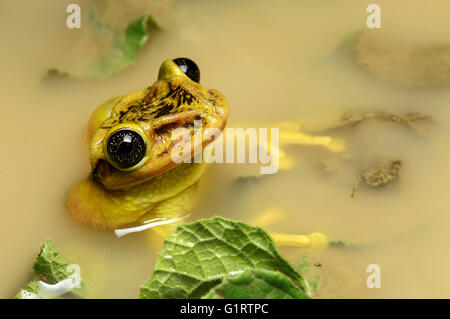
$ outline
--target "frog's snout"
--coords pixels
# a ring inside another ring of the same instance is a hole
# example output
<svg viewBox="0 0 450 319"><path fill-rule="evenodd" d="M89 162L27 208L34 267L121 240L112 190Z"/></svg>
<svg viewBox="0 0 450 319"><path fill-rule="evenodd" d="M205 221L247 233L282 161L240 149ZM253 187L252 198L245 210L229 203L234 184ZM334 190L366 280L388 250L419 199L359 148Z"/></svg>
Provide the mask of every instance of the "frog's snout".
<svg viewBox="0 0 450 319"><path fill-rule="evenodd" d="M110 176L114 168L110 165L108 161L103 159L101 159L97 161L96 165L93 169L92 171L92 175L95 180L100 182Z"/></svg>

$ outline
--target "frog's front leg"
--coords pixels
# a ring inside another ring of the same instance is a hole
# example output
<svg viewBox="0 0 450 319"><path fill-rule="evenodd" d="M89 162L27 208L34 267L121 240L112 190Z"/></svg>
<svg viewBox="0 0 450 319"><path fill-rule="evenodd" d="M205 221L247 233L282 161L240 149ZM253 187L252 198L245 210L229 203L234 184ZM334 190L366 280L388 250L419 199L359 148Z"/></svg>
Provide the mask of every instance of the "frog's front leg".
<svg viewBox="0 0 450 319"><path fill-rule="evenodd" d="M165 200L156 205L152 210L140 218L139 222L144 224L159 223L166 221L169 223L151 228L147 233L151 241L154 243L160 244L170 233L174 232L177 226L183 222L184 222L185 218L189 217L192 206L195 204L198 187L198 182L171 198Z"/></svg>

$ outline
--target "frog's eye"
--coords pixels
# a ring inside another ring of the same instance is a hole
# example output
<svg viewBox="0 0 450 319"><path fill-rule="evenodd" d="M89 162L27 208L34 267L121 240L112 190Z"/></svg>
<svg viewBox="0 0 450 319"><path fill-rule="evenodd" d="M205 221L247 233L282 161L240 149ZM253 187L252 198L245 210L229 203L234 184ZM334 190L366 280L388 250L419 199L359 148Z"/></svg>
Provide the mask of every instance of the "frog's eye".
<svg viewBox="0 0 450 319"><path fill-rule="evenodd" d="M173 61L183 72L187 76L192 80L196 82L200 82L200 72L199 68L195 62L187 58L175 58L177 59L173 59Z"/></svg>
<svg viewBox="0 0 450 319"><path fill-rule="evenodd" d="M146 143L140 132L127 128L123 128L116 131L109 136L106 143L106 150L109 158L113 165L120 169L125 169L133 167L143 159L146 153Z"/></svg>

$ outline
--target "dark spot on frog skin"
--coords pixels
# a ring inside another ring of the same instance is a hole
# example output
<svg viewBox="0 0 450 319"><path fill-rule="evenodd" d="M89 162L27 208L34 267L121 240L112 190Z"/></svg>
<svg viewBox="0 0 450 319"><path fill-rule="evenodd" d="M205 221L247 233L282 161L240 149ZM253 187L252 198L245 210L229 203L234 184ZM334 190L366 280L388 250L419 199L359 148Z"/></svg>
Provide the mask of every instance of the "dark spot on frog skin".
<svg viewBox="0 0 450 319"><path fill-rule="evenodd" d="M166 134L175 129L180 127L182 125L178 122L170 122L172 123L167 123L162 125L157 128L154 129L154 133L157 135L162 135Z"/></svg>
<svg viewBox="0 0 450 319"><path fill-rule="evenodd" d="M170 114L171 112L175 107L176 106L172 103L169 103L162 106L161 106L152 114L154 119Z"/></svg>

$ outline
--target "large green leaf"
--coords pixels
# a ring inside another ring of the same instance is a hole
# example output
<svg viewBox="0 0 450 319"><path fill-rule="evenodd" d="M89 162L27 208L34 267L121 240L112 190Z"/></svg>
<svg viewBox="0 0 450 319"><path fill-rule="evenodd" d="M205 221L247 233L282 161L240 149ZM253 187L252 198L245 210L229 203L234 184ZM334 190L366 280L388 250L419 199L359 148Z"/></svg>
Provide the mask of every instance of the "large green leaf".
<svg viewBox="0 0 450 319"><path fill-rule="evenodd" d="M310 297L303 292L303 290L296 285L285 275L279 272L259 269L248 269L243 272L234 276L225 277L222 283L211 289L202 299L309 299Z"/></svg>
<svg viewBox="0 0 450 319"><path fill-rule="evenodd" d="M300 286L306 294L310 294L309 285L303 278L279 253L269 235L261 228L251 226L241 222L216 217L208 220L200 220L196 222L179 226L176 231L167 237L159 254L152 277L140 287L140 298L198 298L204 295L213 287L220 283L224 277L239 273L247 269L254 268L277 271L289 277L295 284Z"/></svg>

